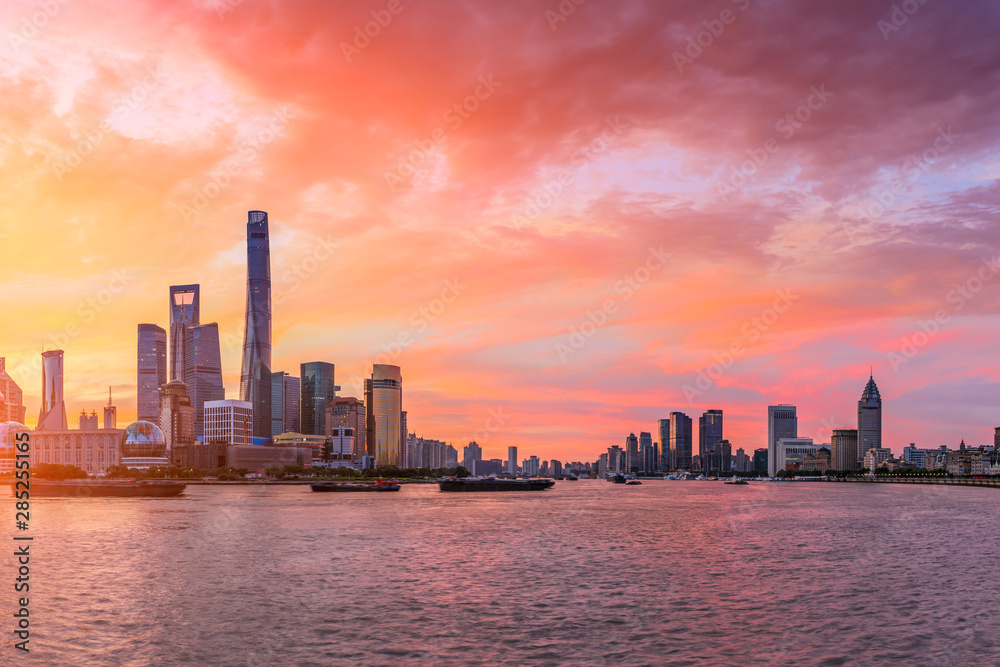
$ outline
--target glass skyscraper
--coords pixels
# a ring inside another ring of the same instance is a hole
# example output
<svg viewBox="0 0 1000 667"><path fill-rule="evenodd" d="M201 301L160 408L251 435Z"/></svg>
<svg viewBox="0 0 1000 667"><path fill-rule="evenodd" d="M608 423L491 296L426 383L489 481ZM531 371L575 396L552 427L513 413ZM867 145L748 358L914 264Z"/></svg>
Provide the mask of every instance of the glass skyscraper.
<svg viewBox="0 0 1000 667"><path fill-rule="evenodd" d="M186 335L184 380L187 387L187 394L195 411L194 434L196 438L204 436L204 404L209 401L225 400L225 392L222 379L220 341L217 322L189 327Z"/></svg>
<svg viewBox="0 0 1000 667"><path fill-rule="evenodd" d="M300 364L300 432L304 434L317 435L328 435L327 408L336 396L336 391L341 388L335 384L335 365L327 362L308 362Z"/></svg>
<svg viewBox="0 0 1000 667"><path fill-rule="evenodd" d="M42 402L36 430L68 430L68 424L63 393L63 350L53 350L42 353Z"/></svg>
<svg viewBox="0 0 1000 667"><path fill-rule="evenodd" d="M271 432L271 306L271 289L268 220L267 212L249 210L247 228L247 295L245 317L245 329L241 373L240 399L252 404L253 418L252 433L254 437L271 438Z"/></svg>
<svg viewBox="0 0 1000 667"><path fill-rule="evenodd" d="M670 419L660 419L658 422L658 432L660 447L660 469L665 471L672 468L672 452L670 440Z"/></svg>
<svg viewBox="0 0 1000 667"><path fill-rule="evenodd" d="M137 420L159 424L159 389L167 383L167 334L163 328L154 324L143 323L138 325L137 346Z"/></svg>
<svg viewBox="0 0 1000 667"><path fill-rule="evenodd" d="M288 432L303 433L300 429L300 403L301 383L300 378L291 376L286 372L273 372L272 376L271 399L272 399L271 430L272 437Z"/></svg>
<svg viewBox="0 0 1000 667"><path fill-rule="evenodd" d="M797 438L797 418L796 405L777 405L768 407L768 475L772 477L780 470L784 469L784 461L779 461L778 452L778 441L783 438Z"/></svg>
<svg viewBox="0 0 1000 667"><path fill-rule="evenodd" d="M400 368L394 365L374 364L371 379L365 380L369 452L374 456L376 465L403 465L402 457L401 410L402 381Z"/></svg>
<svg viewBox="0 0 1000 667"><path fill-rule="evenodd" d="M692 465L692 419L683 412L671 412L670 417L671 468L679 470L690 470Z"/></svg>
<svg viewBox="0 0 1000 667"><path fill-rule="evenodd" d="M185 374L187 366L186 356L187 346L187 332L190 326L200 325L200 286L196 284L173 286L169 288L170 298L169 347L170 351L169 368L169 379L185 381ZM160 386L166 383L165 379ZM159 420L153 420L155 424Z"/></svg>
<svg viewBox="0 0 1000 667"><path fill-rule="evenodd" d="M707 470L705 463L708 453L714 449L715 445L723 440L723 414L722 410L707 410L699 419L699 456L702 463L702 469Z"/></svg>
<svg viewBox="0 0 1000 667"><path fill-rule="evenodd" d="M871 375L869 381L865 387L861 399L858 403L858 457L863 458L866 452L872 448L880 448L882 441L882 402L879 391Z"/></svg>

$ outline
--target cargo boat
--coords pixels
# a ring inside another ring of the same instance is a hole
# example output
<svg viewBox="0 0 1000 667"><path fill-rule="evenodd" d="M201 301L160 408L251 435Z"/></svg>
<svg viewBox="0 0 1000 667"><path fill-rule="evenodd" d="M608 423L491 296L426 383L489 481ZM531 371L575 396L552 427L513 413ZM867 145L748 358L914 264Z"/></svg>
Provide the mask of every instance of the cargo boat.
<svg viewBox="0 0 1000 667"><path fill-rule="evenodd" d="M57 497L172 497L182 494L187 484L182 482L154 480L71 480L55 481L32 479L30 483L30 494L32 498Z"/></svg>
<svg viewBox="0 0 1000 667"><path fill-rule="evenodd" d="M395 483L380 480L372 484L339 483L329 482L310 483L311 490L315 492L391 492L400 490L400 485Z"/></svg>
<svg viewBox="0 0 1000 667"><path fill-rule="evenodd" d="M534 491L543 490L551 487L556 483L550 479L502 479L489 478L485 479L447 479L439 481L439 487L441 491L454 492L482 492L505 491Z"/></svg>

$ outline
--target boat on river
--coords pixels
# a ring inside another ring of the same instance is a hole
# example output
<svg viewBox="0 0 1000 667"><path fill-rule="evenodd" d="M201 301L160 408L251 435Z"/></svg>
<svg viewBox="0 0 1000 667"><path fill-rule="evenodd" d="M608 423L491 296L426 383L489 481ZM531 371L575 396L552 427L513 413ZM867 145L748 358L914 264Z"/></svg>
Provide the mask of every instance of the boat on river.
<svg viewBox="0 0 1000 667"><path fill-rule="evenodd" d="M554 480L541 478L517 479L499 479L495 478L473 479L444 479L439 482L440 491L453 492L481 492L504 491L534 491L543 490L551 487L555 484Z"/></svg>
<svg viewBox="0 0 1000 667"><path fill-rule="evenodd" d="M310 487L313 492L392 492L400 490L400 484L384 480L379 480L372 484L324 482L311 483Z"/></svg>
<svg viewBox="0 0 1000 667"><path fill-rule="evenodd" d="M180 495L186 489L186 483L167 480L70 480L56 481L33 479L30 482L30 493L32 498L56 497L171 497Z"/></svg>

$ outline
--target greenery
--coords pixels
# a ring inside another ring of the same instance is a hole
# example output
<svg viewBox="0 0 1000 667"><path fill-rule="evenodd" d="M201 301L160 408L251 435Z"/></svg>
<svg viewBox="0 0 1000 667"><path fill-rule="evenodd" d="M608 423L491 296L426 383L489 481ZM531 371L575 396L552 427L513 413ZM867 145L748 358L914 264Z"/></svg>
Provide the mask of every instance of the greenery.
<svg viewBox="0 0 1000 667"><path fill-rule="evenodd" d="M146 470L131 468L119 465L109 466L106 472L106 477L112 478L147 479L200 479L206 477L214 477L224 481L230 481L244 479L249 472L247 468L235 468L230 466L214 469L189 468L180 466L153 466Z"/></svg>
<svg viewBox="0 0 1000 667"><path fill-rule="evenodd" d="M82 469L74 465L60 464L38 463L32 472L34 478L58 481L70 479L84 479L88 478L88 474Z"/></svg>

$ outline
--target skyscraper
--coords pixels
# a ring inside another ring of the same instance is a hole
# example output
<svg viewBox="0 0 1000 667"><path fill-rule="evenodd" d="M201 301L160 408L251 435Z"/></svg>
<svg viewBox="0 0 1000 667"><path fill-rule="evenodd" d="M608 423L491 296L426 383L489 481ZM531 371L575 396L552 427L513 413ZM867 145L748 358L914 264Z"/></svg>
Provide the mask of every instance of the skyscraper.
<svg viewBox="0 0 1000 667"><path fill-rule="evenodd" d="M667 470L671 469L671 459L672 453L670 442L670 419L660 419L658 422L658 431L661 453L660 470Z"/></svg>
<svg viewBox="0 0 1000 667"><path fill-rule="evenodd" d="M187 395L194 410L194 437L198 438L204 436L204 404L209 401L217 401L226 398L222 378L220 340L217 322L187 327L185 336L184 373L183 379L187 388Z"/></svg>
<svg viewBox="0 0 1000 667"><path fill-rule="evenodd" d="M625 466L625 473L634 473L639 471L640 464L639 461L639 446L638 439L633 432L626 437L625 446L626 459Z"/></svg>
<svg viewBox="0 0 1000 667"><path fill-rule="evenodd" d="M518 472L517 453L517 446L508 446L507 473L516 476Z"/></svg>
<svg viewBox="0 0 1000 667"><path fill-rule="evenodd" d="M363 402L353 397L337 397L327 406L327 435L332 434L332 428L347 427L354 429L354 450L353 455L354 459L360 461L367 453L367 412Z"/></svg>
<svg viewBox="0 0 1000 667"><path fill-rule="evenodd" d="M336 392L341 388L335 384L335 364L317 361L300 364L299 432L304 434L317 435L328 435L328 427L326 423L327 408L336 396Z"/></svg>
<svg viewBox="0 0 1000 667"><path fill-rule="evenodd" d="M690 470L692 465L692 419L683 412L671 412L670 417L670 434L671 468L681 470Z"/></svg>
<svg viewBox="0 0 1000 667"><path fill-rule="evenodd" d="M187 365L186 358L188 344L187 339L187 332L189 327L200 324L200 286L196 284L189 285L170 286L169 291L170 298L169 369L169 379L186 382L185 374ZM157 387L157 391L166 382L165 378ZM144 326L156 326L154 325L139 325Z"/></svg>
<svg viewBox="0 0 1000 667"><path fill-rule="evenodd" d="M797 438L797 419L796 406L783 404L768 407L768 475L772 477L780 470L784 469L783 461L779 461L777 446L780 439L785 438Z"/></svg>
<svg viewBox="0 0 1000 667"><path fill-rule="evenodd" d="M374 456L376 465L403 465L402 449L403 437L401 431L402 405L402 381L400 368L394 365L374 364L371 379L365 380L369 452ZM303 387L305 384L305 373L303 373Z"/></svg>
<svg viewBox="0 0 1000 667"><path fill-rule="evenodd" d="M288 372L272 372L271 398L272 402L271 425L271 433L272 437L288 432L295 432L300 433L300 413L301 381L299 377L290 376ZM323 433L329 435L328 427Z"/></svg>
<svg viewBox="0 0 1000 667"><path fill-rule="evenodd" d="M256 437L269 438L271 429L271 297L270 262L267 212L251 210L248 214L247 233L247 295L245 317L245 329L241 373L240 399L252 404L253 420L252 434Z"/></svg>
<svg viewBox="0 0 1000 667"><path fill-rule="evenodd" d="M863 391L861 398L858 403L858 458L862 458L870 448L882 448L882 402L879 391L871 375Z"/></svg>
<svg viewBox="0 0 1000 667"><path fill-rule="evenodd" d="M36 430L68 430L68 424L63 394L63 350L53 350L42 353L42 402Z"/></svg>
<svg viewBox="0 0 1000 667"><path fill-rule="evenodd" d="M159 405L159 389L167 383L167 337L164 329L154 324L138 324L137 359L137 420L158 423Z"/></svg>
<svg viewBox="0 0 1000 667"><path fill-rule="evenodd" d="M647 474L655 472L656 467L654 446L650 432L640 432L639 437L639 471Z"/></svg>
<svg viewBox="0 0 1000 667"><path fill-rule="evenodd" d="M23 424L26 417L26 409L23 403L23 391L5 370L5 358L0 357L0 423L9 421Z"/></svg>
<svg viewBox="0 0 1000 667"><path fill-rule="evenodd" d="M471 441L467 446L463 448L463 458L462 465L473 474L476 474L476 463L482 460L482 449L475 441Z"/></svg>
<svg viewBox="0 0 1000 667"><path fill-rule="evenodd" d="M699 454L703 471L709 469L705 463L708 452L712 451L715 445L723 440L723 414L722 410L714 409L705 412L699 419Z"/></svg>
<svg viewBox="0 0 1000 667"><path fill-rule="evenodd" d="M832 446L830 467L835 470L845 470L854 471L858 470L858 456L859 432L855 429L838 429L832 431Z"/></svg>

